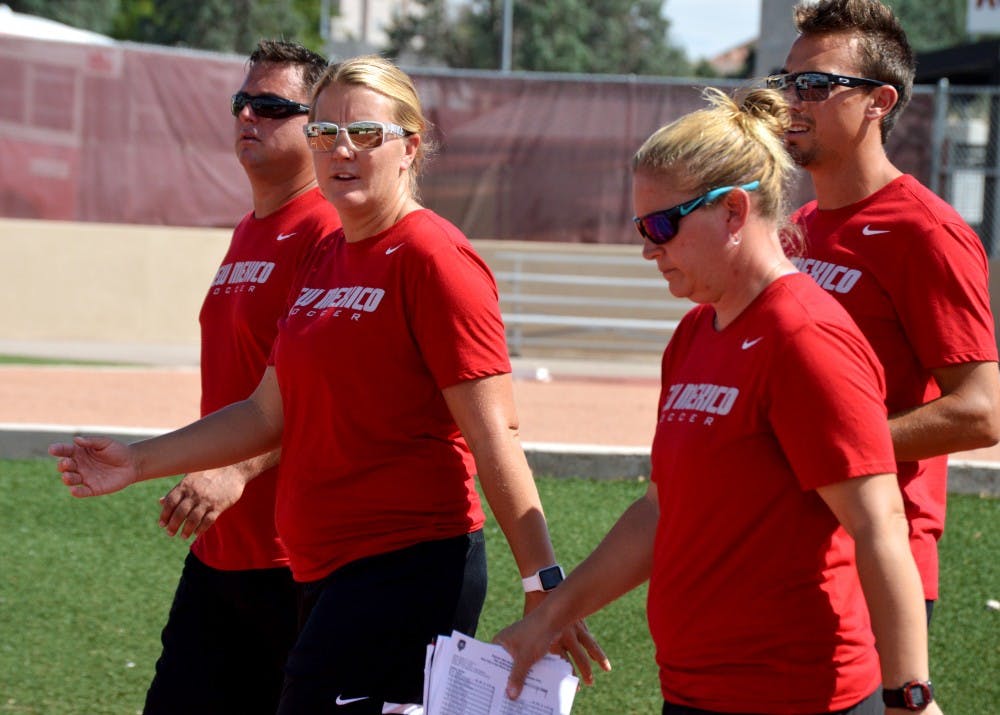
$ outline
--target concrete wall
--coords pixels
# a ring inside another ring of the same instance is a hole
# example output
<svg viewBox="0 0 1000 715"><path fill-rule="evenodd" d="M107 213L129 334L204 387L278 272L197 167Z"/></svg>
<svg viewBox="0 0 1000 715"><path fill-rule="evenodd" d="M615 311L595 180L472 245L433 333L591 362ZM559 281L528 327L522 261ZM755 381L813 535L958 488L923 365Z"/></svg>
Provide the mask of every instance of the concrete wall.
<svg viewBox="0 0 1000 715"><path fill-rule="evenodd" d="M16 352L17 345L39 346L40 350L26 349L29 354L59 353L59 345L77 344L81 351L72 351L82 357L103 357L87 354L87 345L141 345L160 348L167 354L179 350L196 358L199 337L198 314L203 296L226 250L231 231L214 229L183 229L147 226L0 219L0 352Z"/></svg>
<svg viewBox="0 0 1000 715"><path fill-rule="evenodd" d="M197 363L199 339L198 313L204 294L227 248L231 231L224 230L0 219L0 354L11 354L189 364ZM497 250L568 251L575 255L637 256L637 245L601 245L479 240L473 243L489 264ZM991 293L995 316L1000 319L1000 259L991 260Z"/></svg>
<svg viewBox="0 0 1000 715"><path fill-rule="evenodd" d="M228 247L231 230L44 221L0 218L0 354L195 365L198 359L199 337L198 313L206 291ZM488 263L497 250L539 251L565 250L580 254L639 256L639 245L590 245L511 241L475 241L476 248Z"/></svg>

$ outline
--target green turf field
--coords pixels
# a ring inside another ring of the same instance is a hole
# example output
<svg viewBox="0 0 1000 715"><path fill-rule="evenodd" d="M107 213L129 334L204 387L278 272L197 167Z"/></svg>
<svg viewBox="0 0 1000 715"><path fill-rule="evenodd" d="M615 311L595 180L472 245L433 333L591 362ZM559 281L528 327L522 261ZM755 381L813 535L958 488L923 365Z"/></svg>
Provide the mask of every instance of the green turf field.
<svg viewBox="0 0 1000 715"><path fill-rule="evenodd" d="M11 355L0 355L0 365L21 366L37 366L41 365L64 366L122 366L127 365L124 363L116 363L107 361L85 360L69 360L62 358L49 358Z"/></svg>
<svg viewBox="0 0 1000 715"><path fill-rule="evenodd" d="M139 484L122 493L98 499L73 500L61 486L51 461L0 461L0 713L48 715L128 715L139 712L159 649L158 640L186 550L186 543L167 537L156 525L158 498L169 488L168 482ZM986 608L987 599L1000 599L1000 500L951 497L947 535L942 543L942 595L932 627L932 673L946 714L981 715L1000 712L1000 612ZM574 714L659 713L660 701L644 614L645 589L639 589L588 621L613 661L614 672L598 675L597 685L578 694ZM645 490L642 483L539 479L539 484L557 551L568 568L584 557L628 504ZM522 603L519 580L500 532L491 521L488 530L491 584L479 636L486 639L517 616Z"/></svg>
<svg viewBox="0 0 1000 715"><path fill-rule="evenodd" d="M63 364L66 362L61 360L57 362L52 360L48 360L44 358L38 358L22 356L0 355L0 365L8 364L13 365L26 365L49 364Z"/></svg>

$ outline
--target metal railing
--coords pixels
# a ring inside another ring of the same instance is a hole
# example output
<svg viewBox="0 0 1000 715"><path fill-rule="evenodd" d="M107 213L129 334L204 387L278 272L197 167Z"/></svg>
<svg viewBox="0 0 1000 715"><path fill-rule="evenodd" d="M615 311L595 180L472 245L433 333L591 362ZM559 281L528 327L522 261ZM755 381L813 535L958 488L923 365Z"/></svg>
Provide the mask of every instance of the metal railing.
<svg viewBox="0 0 1000 715"><path fill-rule="evenodd" d="M535 251L501 251L493 254L491 263L500 291L500 303L507 329L508 347L513 356L522 356L531 351L606 353L661 353L680 318L693 305L688 301L671 297L664 280L651 271L651 264L638 257Z"/></svg>

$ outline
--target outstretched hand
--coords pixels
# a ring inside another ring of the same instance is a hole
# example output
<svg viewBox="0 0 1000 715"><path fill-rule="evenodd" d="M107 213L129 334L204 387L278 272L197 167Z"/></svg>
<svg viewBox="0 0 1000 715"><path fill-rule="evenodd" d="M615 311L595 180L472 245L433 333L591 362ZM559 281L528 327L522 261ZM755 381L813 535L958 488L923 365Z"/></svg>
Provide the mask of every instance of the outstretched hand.
<svg viewBox="0 0 1000 715"><path fill-rule="evenodd" d="M582 681L589 686L594 682L591 662L596 662L605 673L611 670L611 665L603 650L589 631L583 619L573 622L560 631L551 627L545 617L544 608L536 608L518 622L500 631L492 640L504 648L514 659L506 691L509 699L517 699L522 691L527 674L531 667L547 653L554 653L572 662Z"/></svg>
<svg viewBox="0 0 1000 715"><path fill-rule="evenodd" d="M91 438L78 436L70 443L56 443L49 446L48 453L58 459L56 466L72 496L81 498L109 494L125 488L139 479L138 470L130 447L122 442L102 437Z"/></svg>
<svg viewBox="0 0 1000 715"><path fill-rule="evenodd" d="M193 535L197 537L209 529L221 514L241 498L247 480L236 468L223 468L214 470L190 473L159 500L162 507L159 523L171 537L177 534L182 525L181 536L185 539Z"/></svg>

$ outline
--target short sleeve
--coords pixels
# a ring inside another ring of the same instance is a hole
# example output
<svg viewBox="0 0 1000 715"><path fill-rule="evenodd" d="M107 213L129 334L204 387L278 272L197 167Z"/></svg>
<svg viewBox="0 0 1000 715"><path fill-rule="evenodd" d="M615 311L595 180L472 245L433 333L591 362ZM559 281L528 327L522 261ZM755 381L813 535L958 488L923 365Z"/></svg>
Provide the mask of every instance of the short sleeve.
<svg viewBox="0 0 1000 715"><path fill-rule="evenodd" d="M407 287L411 329L422 356L439 389L476 378L511 372L510 363L495 281L488 267L470 247L449 242L425 256L418 271L414 273Z"/></svg>
<svg viewBox="0 0 1000 715"><path fill-rule="evenodd" d="M811 489L851 478L895 472L894 456L884 400L884 380L882 370L870 347L856 331L825 323L809 323L793 334L778 356L769 383L768 417L784 453L804 489Z"/></svg>

